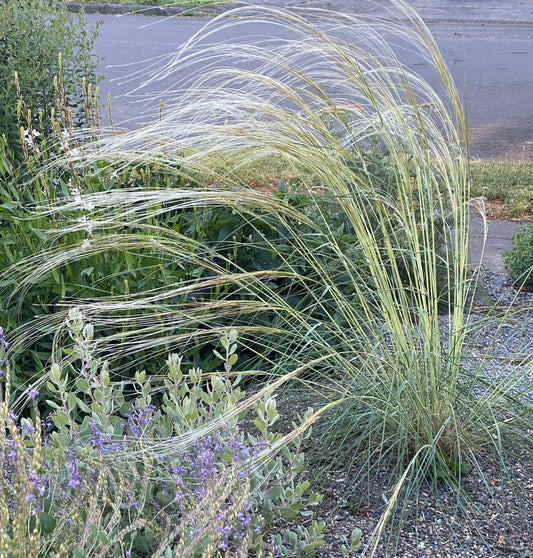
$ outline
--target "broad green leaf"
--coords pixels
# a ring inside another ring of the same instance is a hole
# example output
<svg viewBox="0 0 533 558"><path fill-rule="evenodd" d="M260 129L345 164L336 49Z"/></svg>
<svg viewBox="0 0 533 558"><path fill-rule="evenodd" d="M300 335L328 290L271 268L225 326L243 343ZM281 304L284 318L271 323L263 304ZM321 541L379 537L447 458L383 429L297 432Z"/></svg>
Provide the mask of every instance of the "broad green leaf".
<svg viewBox="0 0 533 558"><path fill-rule="evenodd" d="M42 532L48 534L52 532L55 528L57 523L53 516L43 511L40 515L41 528Z"/></svg>
<svg viewBox="0 0 533 558"><path fill-rule="evenodd" d="M264 499L267 500L271 500L276 498L280 498L284 494L284 490L283 487L279 486L274 486L267 489L267 490L264 494Z"/></svg>
<svg viewBox="0 0 533 558"><path fill-rule="evenodd" d="M52 420L57 427L64 426L68 424L69 420L67 416L63 414L58 414L53 416L52 415Z"/></svg>
<svg viewBox="0 0 533 558"><path fill-rule="evenodd" d="M288 521L294 521L298 516L298 512L288 507L283 507L280 509L280 513L283 518Z"/></svg>
<svg viewBox="0 0 533 558"><path fill-rule="evenodd" d="M90 391L90 386L87 380L84 378L80 376L80 377L76 378L75 383L77 389L84 393L89 393Z"/></svg>

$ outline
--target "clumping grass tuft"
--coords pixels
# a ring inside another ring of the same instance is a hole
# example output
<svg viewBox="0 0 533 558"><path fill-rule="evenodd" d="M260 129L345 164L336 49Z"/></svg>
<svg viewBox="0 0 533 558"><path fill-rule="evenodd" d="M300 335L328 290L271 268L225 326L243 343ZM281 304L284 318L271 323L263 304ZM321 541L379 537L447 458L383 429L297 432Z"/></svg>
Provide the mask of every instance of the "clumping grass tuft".
<svg viewBox="0 0 533 558"><path fill-rule="evenodd" d="M56 268L107 252L139 250L158 260L147 272L154 273L177 262L193 271L189 280L164 283L152 289L76 302L91 326L111 333L92 342L94 354L112 361L166 354L171 346L185 350L217 338L231 327L247 351L247 367L229 359L226 382L242 376L275 386L303 384L314 392L318 409L271 448L273 453L323 415L322 435L308 441L322 448L333 448L353 474L354 489L365 490L383 468L390 473L383 490L391 496L367 550L372 555L396 507L401 517L422 487L443 485L460 494L461 476L487 458L503 464L513 443L523 443L531 424L531 409L522 383L531 367L509 368L497 378L485 373L488 357L466 359L466 344L475 325L468 320L472 284L467 272L469 176L465 147L464 117L457 92L436 45L424 22L400 0L391 3L391 19L375 20L325 12L243 7L211 21L178 51L171 64L149 79L171 75L176 68L189 71L163 116L141 130L117 135L110 133L61 159L89 174L90 165L106 159L122 171L133 165L153 165L176 177L176 187L150 186L71 196L54 205L53 214L66 225L53 230L53 238L88 231L84 240L23 260L9 277L25 288ZM250 189L246 171L272 158L314 181L301 205L281 181L277 196ZM226 209L248 227L246 236L227 229L215 243L205 242L179 225L178 216L189 210L201 217L216 209ZM400 62L392 46L414 50L434 70L434 87ZM244 37L240 26L268 22L284 39L262 41ZM219 30L229 27L237 39L212 47ZM253 266L241 255L253 252L269 263ZM59 310L48 323L57 323L69 310ZM241 403L241 411L255 403L253 396ZM65 329L58 329L57 340L64 339Z"/></svg>

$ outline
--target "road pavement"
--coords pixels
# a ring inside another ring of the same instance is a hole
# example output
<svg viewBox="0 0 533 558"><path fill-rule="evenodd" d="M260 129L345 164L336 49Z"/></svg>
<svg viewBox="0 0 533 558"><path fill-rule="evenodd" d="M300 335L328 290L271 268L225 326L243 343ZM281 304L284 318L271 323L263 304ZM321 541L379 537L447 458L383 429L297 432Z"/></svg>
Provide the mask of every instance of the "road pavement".
<svg viewBox="0 0 533 558"><path fill-rule="evenodd" d="M510 0L415 0L410 3L419 9L433 33L447 63L463 100L467 116L471 156L475 158L487 158L505 160L533 160L533 5L530 1ZM208 19L204 17L158 17L134 15L122 16L88 14L87 18L90 23L104 19L95 47L95 52L104 58L100 68L106 78L101 85L101 98L105 99L110 93L115 123L130 120L129 127L148 123L148 113L153 113L160 99L153 92L173 88L180 75L162 80L141 91L132 92L143 80L145 73L143 69L152 63L163 64L165 55L175 52L181 44L201 29ZM327 5L328 9L379 16L384 14L384 1L372 3L357 0L353 2L338 1L324 3L316 2L313 6ZM273 34L272 27L256 25L252 31L257 36ZM413 68L423 75L426 69L413 58ZM268 0L265 4L288 5L281 0ZM230 29L220 35L221 39L228 39L234 31ZM152 104L141 101L152 98ZM141 72L136 76L130 75L136 71Z"/></svg>

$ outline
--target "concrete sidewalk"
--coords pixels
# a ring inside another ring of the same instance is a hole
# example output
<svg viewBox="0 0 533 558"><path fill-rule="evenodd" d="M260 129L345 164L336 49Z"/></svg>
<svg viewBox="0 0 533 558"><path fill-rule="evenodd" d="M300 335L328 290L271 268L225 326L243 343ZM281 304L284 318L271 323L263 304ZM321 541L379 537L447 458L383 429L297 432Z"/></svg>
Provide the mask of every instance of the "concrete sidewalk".
<svg viewBox="0 0 533 558"><path fill-rule="evenodd" d="M469 263L469 267L473 269L478 267L502 274L505 270L503 253L513 248L512 237L517 231L520 225L527 224L513 221L495 220L487 220L487 237L483 254L484 223L482 217L476 216L471 218L470 226Z"/></svg>

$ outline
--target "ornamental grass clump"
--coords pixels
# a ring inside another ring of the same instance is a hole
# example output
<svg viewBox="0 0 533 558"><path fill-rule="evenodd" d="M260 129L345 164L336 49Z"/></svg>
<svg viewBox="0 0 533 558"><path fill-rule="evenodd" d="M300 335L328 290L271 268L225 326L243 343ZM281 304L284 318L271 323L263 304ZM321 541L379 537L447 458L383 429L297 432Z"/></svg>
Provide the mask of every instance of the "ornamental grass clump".
<svg viewBox="0 0 533 558"><path fill-rule="evenodd" d="M52 231L54 240L92 228L90 237L22 261L10 277L26 288L54 269L108 252L139 251L158 260L145 273L156 273L176 263L193 271L186 280L166 281L147 291L128 292L77 302L89 323L110 333L93 341L95 354L137 365L141 353L155 359L175 348L205 347L229 328L236 330L246 352L246 361L228 360L226 383L241 377L276 387L299 386L311 392L317 411L270 449L277 451L304 427L326 416L314 448L334 448L335 458L351 471L354 489L366 491L384 470L390 474L382 481L387 504L367 551L373 552L400 497L404 513L422 485L445 485L459 495L462 475L486 458L505 463L510 440L522 444L531 425L531 407L522 383L531 367L508 369L505 377L484 373L488 357L472 358L464 349L476 325L468 320L472 282L467 273L469 194L465 123L458 95L435 42L424 23L403 1L392 1L390 19L370 19L320 11L240 7L207 23L151 81L183 70L188 76L177 83L160 118L136 132L109 134L65 159L90 173L90 165L104 159L121 171L133 165L154 165L176 176L176 186L161 188L157 181L143 188L113 190L62 200L53 210L64 219L84 211L84 222L74 220ZM249 187L243 176L246 166L274 159L284 162L299 176L312 177L306 192L310 202L300 206L281 183L279 195L266 194ZM192 210L200 217L219 207L230 211L251 229L247 237L222 230L217 243L204 242L179 226L177 216ZM408 49L433 73L426 80L403 64L396 52ZM270 257L268 265L251 268L238 256L251 248ZM240 26L270 25L269 39L249 38ZM50 327L69 311L60 309L42 325ZM216 43L218 32L231 27L233 39ZM265 224L280 232L276 238L265 233ZM254 404L254 397L241 401L241 410Z"/></svg>

